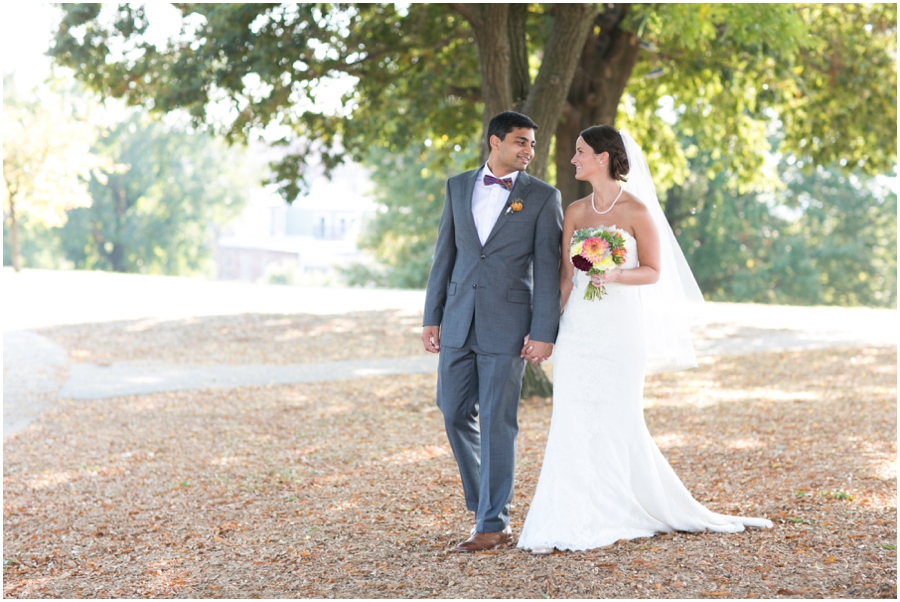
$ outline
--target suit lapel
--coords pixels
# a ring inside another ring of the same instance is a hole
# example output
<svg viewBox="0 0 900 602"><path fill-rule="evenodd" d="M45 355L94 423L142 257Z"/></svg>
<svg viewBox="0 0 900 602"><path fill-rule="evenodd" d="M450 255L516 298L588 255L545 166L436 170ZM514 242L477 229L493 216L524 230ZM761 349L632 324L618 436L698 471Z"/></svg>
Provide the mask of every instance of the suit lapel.
<svg viewBox="0 0 900 602"><path fill-rule="evenodd" d="M522 170L516 179L516 182L508 197L510 202L517 198L525 198L527 194L531 178ZM484 246L486 247L502 228L507 223L508 219L504 219L509 202L501 208L501 212L491 232L485 242Z"/></svg>

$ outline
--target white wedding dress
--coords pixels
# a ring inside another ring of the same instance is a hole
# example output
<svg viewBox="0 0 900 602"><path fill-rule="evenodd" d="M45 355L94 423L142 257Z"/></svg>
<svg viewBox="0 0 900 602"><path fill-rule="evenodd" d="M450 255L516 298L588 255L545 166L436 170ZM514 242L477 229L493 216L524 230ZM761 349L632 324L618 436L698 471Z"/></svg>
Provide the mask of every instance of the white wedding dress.
<svg viewBox="0 0 900 602"><path fill-rule="evenodd" d="M561 550L584 550L607 546L619 540L652 536L657 532L694 531L738 532L746 526L771 527L773 523L764 519L729 516L711 512L693 498L658 449L645 424L642 405L646 358L641 299L637 285L606 284L607 293L600 300L584 301L583 294L590 281L584 273L576 270L576 283L563 314L554 351L552 420L539 481L517 547L527 549L554 547ZM636 241L626 232L626 262L621 268L628 269L639 266Z"/></svg>

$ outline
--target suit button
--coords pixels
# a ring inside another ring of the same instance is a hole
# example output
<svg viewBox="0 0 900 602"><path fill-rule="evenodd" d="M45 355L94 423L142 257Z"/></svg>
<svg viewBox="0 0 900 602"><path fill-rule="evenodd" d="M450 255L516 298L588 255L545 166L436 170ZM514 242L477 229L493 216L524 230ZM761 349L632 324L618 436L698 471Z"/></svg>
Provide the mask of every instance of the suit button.
<svg viewBox="0 0 900 602"><path fill-rule="evenodd" d="M474 285L473 283L472 287L473 289L477 289L477 285Z"/></svg>
<svg viewBox="0 0 900 602"><path fill-rule="evenodd" d="M482 259L486 259L486 255L483 255L483 254L479 257Z"/></svg>

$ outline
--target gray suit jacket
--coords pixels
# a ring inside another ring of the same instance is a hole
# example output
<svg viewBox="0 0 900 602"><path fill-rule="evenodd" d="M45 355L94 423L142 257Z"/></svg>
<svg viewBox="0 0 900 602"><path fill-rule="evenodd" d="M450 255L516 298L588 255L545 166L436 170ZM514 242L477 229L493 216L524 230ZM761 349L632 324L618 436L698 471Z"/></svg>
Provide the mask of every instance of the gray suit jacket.
<svg viewBox="0 0 900 602"><path fill-rule="evenodd" d="M522 199L523 210L507 214L505 207L484 245L480 243L472 212L472 194L479 169L454 176L448 180L433 264L427 287L423 326L439 325L441 346L463 347L474 317L478 344L487 353L519 355L526 334L536 341L555 343L560 315L559 268L562 225L561 197L558 190L524 172L520 172L508 200Z"/></svg>

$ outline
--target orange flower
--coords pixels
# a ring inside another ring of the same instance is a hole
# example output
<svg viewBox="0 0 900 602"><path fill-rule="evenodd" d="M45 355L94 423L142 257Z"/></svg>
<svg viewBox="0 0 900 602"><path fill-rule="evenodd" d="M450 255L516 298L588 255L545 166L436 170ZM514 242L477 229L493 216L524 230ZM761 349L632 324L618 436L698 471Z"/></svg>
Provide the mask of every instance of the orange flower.
<svg viewBox="0 0 900 602"><path fill-rule="evenodd" d="M524 206L524 201L520 198L516 198L516 199L508 203L506 213L507 215L512 213L521 211Z"/></svg>

